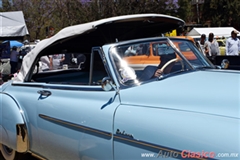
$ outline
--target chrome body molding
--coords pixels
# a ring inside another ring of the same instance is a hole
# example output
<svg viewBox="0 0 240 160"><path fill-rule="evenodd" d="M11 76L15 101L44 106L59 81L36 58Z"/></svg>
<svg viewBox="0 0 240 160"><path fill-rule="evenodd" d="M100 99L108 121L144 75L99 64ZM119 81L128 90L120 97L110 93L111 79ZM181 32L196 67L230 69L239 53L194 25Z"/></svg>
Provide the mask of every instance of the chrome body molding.
<svg viewBox="0 0 240 160"><path fill-rule="evenodd" d="M29 152L31 155L39 159L40 160L47 160L47 159L35 153L31 152Z"/></svg>
<svg viewBox="0 0 240 160"><path fill-rule="evenodd" d="M62 120L52 117L47 116L45 115L39 114L39 117L52 122L55 123L59 123L57 124L62 125L70 127L78 128L78 129L87 131L90 134L94 134L99 136L103 136L108 139L112 138L112 134L108 132L102 131L94 128L88 127L82 125L69 122Z"/></svg>
<svg viewBox="0 0 240 160"><path fill-rule="evenodd" d="M181 154L182 154L182 151L177 149L172 148L165 146L163 146L148 142L143 140L135 139L132 134L123 134L126 132L122 133L119 129L116 131L116 134L114 134L96 129L73 123L65 121L55 118L40 114L38 116L46 120L51 121L54 123L59 123L57 124L62 125L77 128L81 130L89 131L87 132L90 133L100 136L106 136L110 139L113 138L113 140L133 146L151 151L162 155L169 153L171 153L176 155L178 155L173 158L180 159L184 159ZM209 158L211 157L206 158L202 157L196 158L195 156L195 159L202 160L214 160L214 158ZM45 160L46 159L42 157L33 153L30 153L34 156L39 158L43 160ZM159 153L159 149L162 152L160 153ZM188 153L183 153L186 154Z"/></svg>
<svg viewBox="0 0 240 160"><path fill-rule="evenodd" d="M185 153L181 150L176 149L165 146L163 146L148 142L132 138L131 137L118 134L114 134L113 137L114 137L114 141L119 141L117 142L123 143L140 148L148 150L152 152L154 152L158 154L157 158L163 158L160 156L164 155L168 155L170 154L175 156L171 156L172 158L181 159L187 159L183 157L187 157L188 152ZM196 156L192 159L201 160L216 160L216 159L208 157L207 158L203 156L199 156L199 157ZM167 158L169 157L164 157Z"/></svg>

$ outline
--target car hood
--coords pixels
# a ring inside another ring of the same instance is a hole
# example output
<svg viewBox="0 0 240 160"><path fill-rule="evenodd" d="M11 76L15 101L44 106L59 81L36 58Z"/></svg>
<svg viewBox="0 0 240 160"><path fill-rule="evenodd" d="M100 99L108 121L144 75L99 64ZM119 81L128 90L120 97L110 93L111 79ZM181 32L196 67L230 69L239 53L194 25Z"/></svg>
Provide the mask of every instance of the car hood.
<svg viewBox="0 0 240 160"><path fill-rule="evenodd" d="M148 83L138 86L122 90L121 90L120 94L121 98L121 103L123 104L139 106L156 107L162 109L172 109L180 111L195 112L229 117L240 118L240 72L216 70L206 70L204 71L197 71L174 76L166 78L161 80Z"/></svg>
<svg viewBox="0 0 240 160"><path fill-rule="evenodd" d="M105 44L110 43L127 40L133 39L150 37L155 36L161 36L161 34L184 26L185 22L178 18L170 16L159 14L138 14L134 15L128 15L109 18L83 24L67 27L62 30L52 37L39 42L33 50L23 58L23 65L18 76L15 80L22 81L26 76L34 60L41 51L41 54L48 53L59 53L68 46L71 50L73 52L81 50L82 52L86 51L87 52L91 51L92 47L97 46L101 46Z"/></svg>

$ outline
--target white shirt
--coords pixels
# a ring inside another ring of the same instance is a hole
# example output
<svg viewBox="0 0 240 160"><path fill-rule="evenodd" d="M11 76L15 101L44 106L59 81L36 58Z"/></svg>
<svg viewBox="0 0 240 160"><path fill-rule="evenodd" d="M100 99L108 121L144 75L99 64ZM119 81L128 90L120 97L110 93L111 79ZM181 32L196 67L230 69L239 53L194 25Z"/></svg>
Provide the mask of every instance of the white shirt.
<svg viewBox="0 0 240 160"><path fill-rule="evenodd" d="M50 61L48 57L47 56L43 56L40 58L41 62L41 69L42 71L46 70L50 68Z"/></svg>
<svg viewBox="0 0 240 160"><path fill-rule="evenodd" d="M202 41L198 41L198 45L199 44L204 55L205 57L206 55L205 50L206 52L206 49L207 47L209 51L209 47L207 43L206 42L205 40L203 45L201 42Z"/></svg>
<svg viewBox="0 0 240 160"><path fill-rule="evenodd" d="M215 46L216 52L215 54L218 55L220 55L220 51L218 42L217 42L214 38L212 42L208 41L205 42L207 43L209 50L209 54L208 52L209 56L213 56L213 52L212 54L213 50L211 49L213 45L214 48Z"/></svg>
<svg viewBox="0 0 240 160"><path fill-rule="evenodd" d="M65 54L53 54L55 55L51 55L50 58L52 58L52 63L53 67L52 65L53 69L59 69L59 68L61 65L61 60L64 56L65 58Z"/></svg>
<svg viewBox="0 0 240 160"><path fill-rule="evenodd" d="M240 45L240 40L237 38L234 39L231 37L227 39L226 44L226 55L239 55Z"/></svg>

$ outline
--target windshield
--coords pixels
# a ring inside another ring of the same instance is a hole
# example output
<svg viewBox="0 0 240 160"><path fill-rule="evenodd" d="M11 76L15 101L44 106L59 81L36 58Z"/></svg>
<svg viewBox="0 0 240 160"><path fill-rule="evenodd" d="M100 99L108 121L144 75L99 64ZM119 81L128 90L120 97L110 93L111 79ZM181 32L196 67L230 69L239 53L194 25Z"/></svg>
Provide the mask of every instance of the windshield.
<svg viewBox="0 0 240 160"><path fill-rule="evenodd" d="M166 77L170 75L176 75L176 73L181 73L190 71L201 68L212 68L214 67L203 55L194 44L193 42L186 39L172 38L174 39L162 38L154 38L147 41L132 41L128 43L124 43L120 45L113 47L110 51L118 77L121 83L125 85L140 84L149 80L158 78L159 79Z"/></svg>

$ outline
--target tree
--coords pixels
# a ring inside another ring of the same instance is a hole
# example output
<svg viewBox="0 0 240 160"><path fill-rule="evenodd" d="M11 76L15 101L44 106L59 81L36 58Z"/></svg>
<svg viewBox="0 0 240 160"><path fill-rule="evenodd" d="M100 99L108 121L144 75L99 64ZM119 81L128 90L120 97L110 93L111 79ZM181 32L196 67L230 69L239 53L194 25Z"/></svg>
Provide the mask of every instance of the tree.
<svg viewBox="0 0 240 160"><path fill-rule="evenodd" d="M38 0L15 0L14 3L13 8L16 10L22 10L24 14L25 19L30 35L31 40L47 37L45 31L46 27L52 25L54 21L54 20L52 17L53 14L55 10L55 5L54 1Z"/></svg>
<svg viewBox="0 0 240 160"><path fill-rule="evenodd" d="M205 2L203 6L203 20L205 21L209 21L211 22L211 26L217 27L226 26L231 26L237 28L239 28L240 18L239 20L240 12L238 9L240 6L239 1L237 0L230 0L232 1L226 0L217 0L213 1L209 0L205 0Z"/></svg>
<svg viewBox="0 0 240 160"><path fill-rule="evenodd" d="M8 1L10 0L2 0L2 5L1 12L12 11L12 4Z"/></svg>
<svg viewBox="0 0 240 160"><path fill-rule="evenodd" d="M6 0L2 0L3 6L0 10L3 11L14 11L19 10L23 11L27 26L30 34L31 40L38 39L42 39L46 37L46 28L52 26L56 32L67 26L98 20L104 18L123 15L146 13L157 13L170 15L178 17L188 22L194 22L194 12L192 9L191 0L168 0L12 0L13 4ZM205 0L205 2L200 10L203 10L201 18L201 23L203 24L207 21L211 21L211 26L232 26L238 29L240 24L239 20L240 11L238 11L240 4L237 0L227 1L229 0L217 0L213 1L209 0Z"/></svg>
<svg viewBox="0 0 240 160"><path fill-rule="evenodd" d="M13 0L13 4L8 4L8 0L4 0L6 3L4 9L9 11L12 10L19 10L23 11L26 22L30 35L30 40L38 39L42 39L46 37L46 29L50 26L54 27L56 32L67 26L93 21L104 18L122 15L136 14L145 13L158 13L176 16L179 16L177 11L179 7L175 0L168 0L167 2L164 0L90 0L51 0L53 1L45 0Z"/></svg>
<svg viewBox="0 0 240 160"><path fill-rule="evenodd" d="M178 1L179 9L178 7L178 12L177 12L179 17L187 22L193 22L194 20L193 21L194 13L193 14L192 9L191 0L180 0Z"/></svg>

